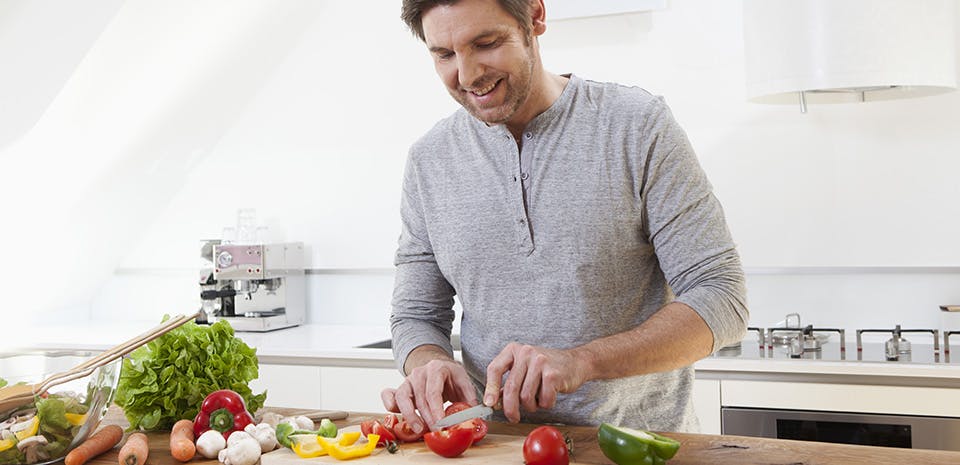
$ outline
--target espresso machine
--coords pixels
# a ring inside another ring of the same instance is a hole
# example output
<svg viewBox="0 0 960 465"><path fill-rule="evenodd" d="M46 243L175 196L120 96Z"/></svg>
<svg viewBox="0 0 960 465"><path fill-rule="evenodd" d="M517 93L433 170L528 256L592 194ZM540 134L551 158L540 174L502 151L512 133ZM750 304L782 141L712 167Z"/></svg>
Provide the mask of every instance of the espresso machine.
<svg viewBox="0 0 960 465"><path fill-rule="evenodd" d="M203 313L197 322L211 324L221 319L227 320L235 331L263 332L300 325L305 322L305 294L304 247L302 242L280 243L229 243L219 240L208 240L201 243L201 255L204 261L199 280Z"/></svg>

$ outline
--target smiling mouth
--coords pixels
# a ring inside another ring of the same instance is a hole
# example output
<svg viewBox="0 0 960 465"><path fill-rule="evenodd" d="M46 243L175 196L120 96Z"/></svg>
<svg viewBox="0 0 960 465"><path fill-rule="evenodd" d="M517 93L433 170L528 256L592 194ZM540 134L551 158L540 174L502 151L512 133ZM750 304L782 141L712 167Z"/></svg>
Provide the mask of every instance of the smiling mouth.
<svg viewBox="0 0 960 465"><path fill-rule="evenodd" d="M496 87L499 82L499 80L494 82L488 86L484 88L475 90L469 92L477 96L483 96L490 92Z"/></svg>

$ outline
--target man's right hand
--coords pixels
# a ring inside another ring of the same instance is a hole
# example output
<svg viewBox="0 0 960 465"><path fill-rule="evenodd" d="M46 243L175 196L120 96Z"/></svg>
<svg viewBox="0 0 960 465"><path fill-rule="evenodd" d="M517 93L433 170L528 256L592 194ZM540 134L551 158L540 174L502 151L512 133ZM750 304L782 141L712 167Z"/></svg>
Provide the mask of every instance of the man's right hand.
<svg viewBox="0 0 960 465"><path fill-rule="evenodd" d="M391 388L384 389L380 394L385 407L390 412L401 413L403 417L418 433L426 430L444 416L444 401L456 402L461 401L475 406L478 402L475 387L461 364L453 360L441 349L442 356L424 346L416 349L410 355L412 356L419 351L418 357L412 360L408 357L408 375L401 385L395 389ZM436 356L429 360L414 361L427 353Z"/></svg>

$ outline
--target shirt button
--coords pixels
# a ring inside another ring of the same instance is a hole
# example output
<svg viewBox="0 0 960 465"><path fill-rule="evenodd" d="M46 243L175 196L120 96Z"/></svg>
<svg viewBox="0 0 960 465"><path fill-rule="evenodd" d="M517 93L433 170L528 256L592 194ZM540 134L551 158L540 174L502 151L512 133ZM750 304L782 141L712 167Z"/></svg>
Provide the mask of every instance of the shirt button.
<svg viewBox="0 0 960 465"><path fill-rule="evenodd" d="M526 173L522 173L521 175L521 179L524 180L528 179L528 174Z"/></svg>
<svg viewBox="0 0 960 465"><path fill-rule="evenodd" d="M531 132L528 132L524 134L527 139L531 139L533 136L533 134Z"/></svg>
<svg viewBox="0 0 960 465"><path fill-rule="evenodd" d="M517 181L517 177L515 176L513 176L513 181L515 182Z"/></svg>
<svg viewBox="0 0 960 465"><path fill-rule="evenodd" d="M519 222L520 225L525 225L526 223L524 219L520 219Z"/></svg>

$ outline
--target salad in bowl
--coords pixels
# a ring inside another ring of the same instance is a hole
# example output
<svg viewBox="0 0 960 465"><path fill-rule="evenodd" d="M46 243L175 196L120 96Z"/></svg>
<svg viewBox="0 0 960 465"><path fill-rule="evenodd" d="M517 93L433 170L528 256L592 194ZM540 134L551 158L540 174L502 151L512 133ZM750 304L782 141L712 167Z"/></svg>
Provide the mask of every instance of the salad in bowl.
<svg viewBox="0 0 960 465"><path fill-rule="evenodd" d="M35 397L32 402L7 411L0 412L0 464L33 465L43 465L59 461L71 450L82 443L96 429L112 401L120 370L120 360L95 369L89 376L51 387L47 392ZM7 354L0 354L0 387L22 383L38 383L51 374L66 371L96 354L90 352L54 351Z"/></svg>

